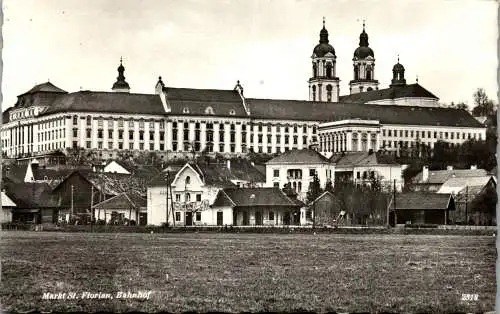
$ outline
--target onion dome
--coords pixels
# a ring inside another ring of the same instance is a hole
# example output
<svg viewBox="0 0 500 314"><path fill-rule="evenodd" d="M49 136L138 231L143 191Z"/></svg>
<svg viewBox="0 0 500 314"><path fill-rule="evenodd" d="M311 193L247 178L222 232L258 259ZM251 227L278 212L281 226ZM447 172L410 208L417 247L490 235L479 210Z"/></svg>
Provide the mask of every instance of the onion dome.
<svg viewBox="0 0 500 314"><path fill-rule="evenodd" d="M374 53L372 49L369 47L368 39L368 35L365 31L365 25L363 22L363 30L361 34L360 33L360 38L359 47L355 50L354 55L354 57L360 59L364 59L369 56L374 57Z"/></svg>
<svg viewBox="0 0 500 314"><path fill-rule="evenodd" d="M331 53L335 56L335 51L332 45L329 44L328 33L328 32L325 27L325 20L323 20L323 27L321 31L320 32L320 37L319 44L314 47L313 54L317 57L324 57L326 54Z"/></svg>
<svg viewBox="0 0 500 314"><path fill-rule="evenodd" d="M399 63L399 59L397 64L396 62L396 64L393 67L393 72L404 72L405 70L404 66L403 65Z"/></svg>
<svg viewBox="0 0 500 314"><path fill-rule="evenodd" d="M122 58L120 58L120 64L118 68L117 67L118 75L117 80L113 85L112 90L121 90L125 89L129 90L130 88L129 84L125 81L125 78L124 73L125 69L123 65L122 64Z"/></svg>

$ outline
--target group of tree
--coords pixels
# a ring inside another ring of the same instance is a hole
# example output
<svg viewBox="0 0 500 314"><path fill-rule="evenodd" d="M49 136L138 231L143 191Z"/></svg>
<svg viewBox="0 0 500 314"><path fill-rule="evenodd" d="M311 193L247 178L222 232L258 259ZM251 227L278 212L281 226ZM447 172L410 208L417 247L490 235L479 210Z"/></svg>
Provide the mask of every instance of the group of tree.
<svg viewBox="0 0 500 314"><path fill-rule="evenodd" d="M365 180L355 181L350 177L338 176L335 181L335 185L330 181L326 181L324 190L321 187L321 182L316 174L309 186L306 196L306 201L308 205L326 191L330 191L334 196L338 206L333 207L331 213L332 217L336 217L341 210L348 214L352 224L366 224L381 225L385 223L387 208L391 196L390 187L386 189L382 186L380 178L376 176L371 176Z"/></svg>

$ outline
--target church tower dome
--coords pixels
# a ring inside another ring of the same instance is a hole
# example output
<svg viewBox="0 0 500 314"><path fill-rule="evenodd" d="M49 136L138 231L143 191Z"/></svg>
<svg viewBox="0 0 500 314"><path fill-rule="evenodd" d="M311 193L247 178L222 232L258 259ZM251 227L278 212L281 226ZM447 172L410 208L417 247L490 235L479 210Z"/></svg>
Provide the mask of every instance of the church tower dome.
<svg viewBox="0 0 500 314"><path fill-rule="evenodd" d="M115 92L129 92L130 88L129 84L125 81L125 78L124 73L125 69L122 63L122 58L120 58L120 64L118 68L117 67L118 75L117 80L113 85L112 90Z"/></svg>
<svg viewBox="0 0 500 314"><path fill-rule="evenodd" d="M365 23L363 20L363 29L359 39L359 47L355 49L353 59L353 72L354 76L349 85L351 94L374 90L378 89L379 82L375 78L374 71L375 73L375 59L373 50L369 47L368 36L365 30Z"/></svg>
<svg viewBox="0 0 500 314"><path fill-rule="evenodd" d="M336 77L336 59L335 50L331 44L329 43L328 32L325 26L325 20L323 17L323 27L320 32L320 38L319 43L314 47L312 57L312 76L309 80L309 100L312 101L338 102L339 94L339 85L340 81L338 77Z"/></svg>

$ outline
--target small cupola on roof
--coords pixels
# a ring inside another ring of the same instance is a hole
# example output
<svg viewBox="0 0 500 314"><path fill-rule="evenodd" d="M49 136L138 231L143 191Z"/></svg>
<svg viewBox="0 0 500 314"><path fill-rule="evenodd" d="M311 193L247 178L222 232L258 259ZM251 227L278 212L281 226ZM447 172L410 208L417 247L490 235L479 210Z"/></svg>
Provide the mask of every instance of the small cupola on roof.
<svg viewBox="0 0 500 314"><path fill-rule="evenodd" d="M112 90L115 92L129 92L130 88L129 84L125 81L125 78L124 73L125 69L122 63L122 58L120 58L120 64L118 68L117 67L118 75L117 80L113 85Z"/></svg>
<svg viewBox="0 0 500 314"><path fill-rule="evenodd" d="M313 51L313 56L319 57L323 57L327 54L330 53L335 56L335 51L333 46L329 44L329 36L328 32L325 27L325 19L323 19L323 27L320 32L320 37L319 44L315 46L314 50Z"/></svg>
<svg viewBox="0 0 500 314"><path fill-rule="evenodd" d="M392 72L393 70L393 79L392 79L390 87L399 86L404 86L406 85L406 81L404 77L404 75L405 69L403 65L399 63L399 54L398 56L397 62L394 66Z"/></svg>

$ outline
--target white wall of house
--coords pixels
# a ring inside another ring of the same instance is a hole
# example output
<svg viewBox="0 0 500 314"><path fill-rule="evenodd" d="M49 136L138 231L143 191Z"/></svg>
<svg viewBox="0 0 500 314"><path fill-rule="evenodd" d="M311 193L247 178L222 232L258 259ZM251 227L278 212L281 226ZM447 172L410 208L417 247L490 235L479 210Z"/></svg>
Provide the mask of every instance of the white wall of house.
<svg viewBox="0 0 500 314"><path fill-rule="evenodd" d="M8 207L2 207L0 218L0 223L5 223L12 222L12 208Z"/></svg>
<svg viewBox="0 0 500 314"><path fill-rule="evenodd" d="M353 179L361 182L363 178L363 173L366 172L367 173L366 177L369 178L370 176L370 172L374 170L376 178L379 178L383 186L389 186L390 184L392 190L394 184L394 180L396 180L396 187L398 191L402 191L404 183L402 167L401 165L375 165L373 166L368 166L356 167L352 168L353 174ZM343 169L339 167L337 170L340 171L347 171L347 169Z"/></svg>
<svg viewBox="0 0 500 314"><path fill-rule="evenodd" d="M287 183L291 181L293 189L295 183L297 187L296 191L298 194L298 198L302 200L305 199L309 184L313 179L312 171L316 171L322 188L324 188L328 180L334 182L335 170L335 166L332 164L311 164L297 163L295 164L270 164L266 165L266 187L273 187L277 184L280 189ZM297 178L293 177L289 177L289 170L293 172L293 170L298 170L303 175ZM301 186L300 190L298 189L299 181Z"/></svg>
<svg viewBox="0 0 500 314"><path fill-rule="evenodd" d="M132 174L131 173L123 167L116 162L115 161L111 161L109 164L104 167L104 172L109 173L130 174L128 175Z"/></svg>
<svg viewBox="0 0 500 314"><path fill-rule="evenodd" d="M120 214L123 214L124 218L131 220L135 220L138 225L138 217L140 213L143 213L147 211L143 210L139 211L141 212L137 212L134 210L131 211L122 209L111 209L103 210L105 209L98 210L100 209L95 209L94 214L94 218L100 220L104 220L108 223L110 221L112 216L112 212L116 212Z"/></svg>

